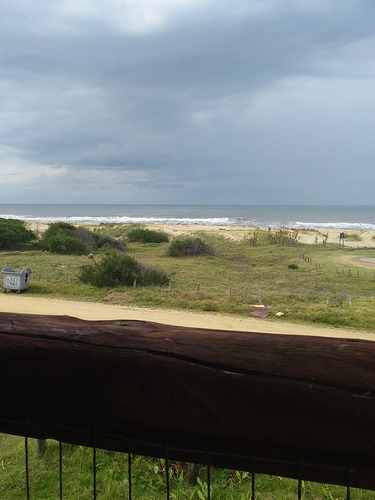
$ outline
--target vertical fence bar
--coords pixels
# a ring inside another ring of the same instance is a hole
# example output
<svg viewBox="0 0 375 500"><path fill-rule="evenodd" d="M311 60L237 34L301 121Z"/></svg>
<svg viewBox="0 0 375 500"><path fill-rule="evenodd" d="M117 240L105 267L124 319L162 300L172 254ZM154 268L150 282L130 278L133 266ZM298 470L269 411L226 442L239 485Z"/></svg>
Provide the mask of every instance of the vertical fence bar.
<svg viewBox="0 0 375 500"><path fill-rule="evenodd" d="M63 500L63 490L62 471L62 443L63 442L59 441L59 496L60 500Z"/></svg>
<svg viewBox="0 0 375 500"><path fill-rule="evenodd" d="M129 441L128 462L128 500L132 500L132 465L131 446L131 441Z"/></svg>
<svg viewBox="0 0 375 500"><path fill-rule="evenodd" d="M166 495L167 500L170 500L170 488L169 463L169 459L168 446L166 446L166 456L165 460L166 474Z"/></svg>
<svg viewBox="0 0 375 500"><path fill-rule="evenodd" d="M351 493L350 486L350 465L348 460L346 467L346 479L347 483L346 486L346 500L350 500Z"/></svg>
<svg viewBox="0 0 375 500"><path fill-rule="evenodd" d="M207 500L210 500L211 498L211 460L210 449L208 446L207 453Z"/></svg>
<svg viewBox="0 0 375 500"><path fill-rule="evenodd" d="M96 484L97 480L96 473L96 447L93 447L92 462L93 460L92 466L93 464L93 500L96 500L97 496L96 495Z"/></svg>
<svg viewBox="0 0 375 500"><path fill-rule="evenodd" d="M28 438L29 437L25 436L25 471L26 491L26 496L27 500L30 500L30 494L29 475L29 463L28 444Z"/></svg>
<svg viewBox="0 0 375 500"><path fill-rule="evenodd" d="M252 482L251 487L251 500L255 500L255 462L254 451L252 451L251 460L251 480Z"/></svg>

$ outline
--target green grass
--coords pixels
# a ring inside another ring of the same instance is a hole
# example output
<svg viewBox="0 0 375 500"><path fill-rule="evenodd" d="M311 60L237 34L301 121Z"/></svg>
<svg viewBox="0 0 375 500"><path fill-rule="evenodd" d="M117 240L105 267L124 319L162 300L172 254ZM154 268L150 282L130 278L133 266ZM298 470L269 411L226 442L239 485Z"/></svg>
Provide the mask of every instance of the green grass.
<svg viewBox="0 0 375 500"><path fill-rule="evenodd" d="M115 300L117 304L123 304L148 307L214 312L239 316L247 316L259 302L260 294L270 313L269 319L263 321L275 320L276 312L284 313L278 321L310 322L345 328L352 328L372 332L375 328L375 270L358 267L341 260L347 257L375 257L375 249L353 250L332 245L302 245L296 242L292 245L270 243L268 232L258 230L256 244L248 244L252 233L241 241L236 242L208 232L192 233L192 237L198 237L216 250L214 255L178 258L166 256L170 243L150 245L135 242L128 243L126 252L135 257L141 263L165 271L171 279L171 287L119 287L115 289L108 287L100 289L80 283L77 277L81 266L91 262L84 256L56 255L33 250L13 252L0 252L1 265L16 268L30 267L32 271L31 286L27 293L33 296L104 302ZM129 227L102 226L99 231L104 235L106 228L111 237L116 230L116 237L125 239ZM94 263L102 258L102 253L96 253ZM352 300L353 308L348 300Z"/></svg>
<svg viewBox="0 0 375 500"><path fill-rule="evenodd" d="M93 449L67 444L62 444L62 486L64 500L91 500L93 496ZM26 497L24 438L0 434L0 498L6 500L20 500ZM30 498L37 500L54 500L59 498L59 444L55 441L49 439L46 454L42 457L36 456L34 439L28 439L29 461L29 476ZM97 498L101 500L128 499L128 454L97 450L96 463ZM140 500L161 500L166 498L166 470L164 460L135 456L132 460L132 488L133 498ZM251 496L251 473L214 468L211 471L211 498L217 500L241 499L248 500ZM187 464L179 462L172 462L169 469L171 498L178 499L204 500L207 489L207 471L205 466L199 467L199 477L197 486L190 486L187 481ZM256 498L264 500L294 500L297 496L297 481L281 477L256 474L255 479ZM307 482L302 482L303 500L332 499L346 499L346 491L344 487ZM374 498L374 492L352 489L351 498L355 500L369 500Z"/></svg>

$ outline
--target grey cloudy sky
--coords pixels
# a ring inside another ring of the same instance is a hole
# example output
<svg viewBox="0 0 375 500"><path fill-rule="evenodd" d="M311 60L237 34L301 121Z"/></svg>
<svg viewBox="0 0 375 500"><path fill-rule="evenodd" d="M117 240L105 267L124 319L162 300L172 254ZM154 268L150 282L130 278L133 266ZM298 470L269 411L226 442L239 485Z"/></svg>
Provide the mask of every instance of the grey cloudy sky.
<svg viewBox="0 0 375 500"><path fill-rule="evenodd" d="M327 204L374 204L375 172L375 1L367 0L69 0L0 0L0 143L1 203L32 203Z"/></svg>

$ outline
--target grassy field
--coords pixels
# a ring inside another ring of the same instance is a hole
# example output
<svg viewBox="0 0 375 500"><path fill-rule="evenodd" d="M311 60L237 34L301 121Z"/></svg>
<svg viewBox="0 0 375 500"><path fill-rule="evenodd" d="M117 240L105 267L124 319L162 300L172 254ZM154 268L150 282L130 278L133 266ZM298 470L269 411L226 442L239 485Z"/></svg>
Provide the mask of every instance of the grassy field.
<svg viewBox="0 0 375 500"><path fill-rule="evenodd" d="M169 243L155 244L127 243L127 252L143 263L165 270L171 278L170 287L140 287L96 288L80 283L77 277L81 266L100 259L102 254L95 254L93 261L84 256L55 255L31 249L9 252L0 252L1 266L19 269L30 267L32 271L31 285L27 293L32 296L78 300L158 308L193 310L247 316L261 300L269 311L272 320L278 312L284 313L277 321L311 322L330 325L339 328L352 328L375 333L375 269L354 266L352 257L375 257L375 248L357 249L340 248L336 246L288 244L271 240L267 231L258 231L256 245L250 243L252 232L239 241L232 241L218 234L205 232L193 234L215 248L214 256L175 258L165 256ZM15 500L25 498L25 472L24 439L12 436L0 435L0 499ZM63 445L63 483L64 499L92 499L92 450L77 446ZM34 442L30 440L30 486L32 499L51 500L59 498L59 456L58 443L50 440L45 457L36 456ZM98 498L103 500L127 498L127 455L98 450L97 463ZM162 461L135 457L133 467L133 494L136 499L165 499L165 467ZM251 474L215 469L212 474L211 499L249 499L251 495ZM283 500L296 498L297 484L294 480L256 475L256 499ZM201 468L199 483L194 487L187 485L185 464L171 464L171 499L204 499L206 471ZM346 488L303 482L303 499L346 499ZM129 226L108 226L97 229L125 241ZM351 499L375 499L375 492L352 490Z"/></svg>
<svg viewBox="0 0 375 500"><path fill-rule="evenodd" d="M170 287L138 287L96 288L80 283L77 277L80 267L91 262L84 256L57 255L30 250L15 252L0 252L0 257L3 267L23 268L29 266L32 270L31 285L28 291L31 295L132 305L155 308L181 309L247 316L260 301L267 306L271 319L275 319L275 313L281 313L279 320L320 323L341 328L352 328L372 332L375 325L375 269L359 267L348 261L348 257L375 257L375 248L358 249L340 248L335 245L302 245L297 242L293 246L270 241L268 232L258 230L256 246L250 244L251 232L240 241L232 241L217 234L207 232L192 234L215 247L215 256L175 258L165 256L169 243L153 244L127 243L127 252L143 263L166 271L170 277ZM126 240L127 226L109 226L100 227L100 231ZM102 255L96 254L93 261L100 259Z"/></svg>

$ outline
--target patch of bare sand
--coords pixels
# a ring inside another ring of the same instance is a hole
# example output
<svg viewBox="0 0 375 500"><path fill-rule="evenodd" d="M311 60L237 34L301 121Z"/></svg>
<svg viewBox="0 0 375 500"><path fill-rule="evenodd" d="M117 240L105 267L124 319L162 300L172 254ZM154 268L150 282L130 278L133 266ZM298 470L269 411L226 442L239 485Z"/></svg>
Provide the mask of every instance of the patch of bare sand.
<svg viewBox="0 0 375 500"><path fill-rule="evenodd" d="M371 340L375 340L375 335L360 332L353 330L342 330L326 327L318 327L313 325L288 323L283 320L276 321L243 317L235 317L223 315L179 311L150 309L98 303L29 297L25 294L6 293L0 295L0 311L14 313L53 315L66 315L87 320L116 320L120 319L139 320L189 327L266 333L271 334L288 334L318 336L326 337L355 338Z"/></svg>

